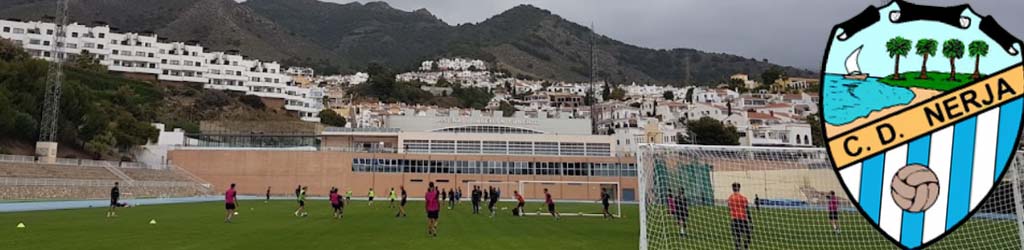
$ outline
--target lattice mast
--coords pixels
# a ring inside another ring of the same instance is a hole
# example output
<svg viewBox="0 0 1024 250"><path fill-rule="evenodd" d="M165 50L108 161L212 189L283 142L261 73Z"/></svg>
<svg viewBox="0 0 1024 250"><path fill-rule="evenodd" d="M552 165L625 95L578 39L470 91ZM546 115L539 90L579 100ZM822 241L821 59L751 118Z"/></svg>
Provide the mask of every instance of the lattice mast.
<svg viewBox="0 0 1024 250"><path fill-rule="evenodd" d="M69 0L57 0L57 7L55 17L55 28L51 45L51 53L52 59L50 62L47 76L43 110L39 133L39 141L46 142L56 142L57 138L58 124L62 83L64 78L63 70L64 56L61 51L65 38L65 27L67 24L67 10Z"/></svg>

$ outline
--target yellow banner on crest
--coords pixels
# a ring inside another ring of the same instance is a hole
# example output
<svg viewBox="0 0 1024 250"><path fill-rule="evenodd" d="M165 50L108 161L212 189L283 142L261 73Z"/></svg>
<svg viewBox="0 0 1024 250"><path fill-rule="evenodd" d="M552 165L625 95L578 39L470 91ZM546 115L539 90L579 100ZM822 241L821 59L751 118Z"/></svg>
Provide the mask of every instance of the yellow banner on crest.
<svg viewBox="0 0 1024 250"><path fill-rule="evenodd" d="M867 157L905 143L910 140L976 115L1024 95L1024 66L1018 64L1012 68L982 80L942 94L887 116L866 124L828 140L829 146L835 165L839 169L860 161Z"/></svg>

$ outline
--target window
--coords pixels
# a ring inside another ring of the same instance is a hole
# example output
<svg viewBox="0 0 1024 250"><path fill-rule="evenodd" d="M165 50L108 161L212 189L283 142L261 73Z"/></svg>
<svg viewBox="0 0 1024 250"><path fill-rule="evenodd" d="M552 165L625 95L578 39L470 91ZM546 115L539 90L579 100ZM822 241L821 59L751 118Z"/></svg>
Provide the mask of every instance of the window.
<svg viewBox="0 0 1024 250"><path fill-rule="evenodd" d="M97 44L97 48L100 49L104 49L104 45L102 44Z"/></svg>
<svg viewBox="0 0 1024 250"><path fill-rule="evenodd" d="M105 38L105 33L99 33L98 36L100 38Z"/></svg>
<svg viewBox="0 0 1024 250"><path fill-rule="evenodd" d="M149 53L146 55L150 58L154 58L155 54L154 56L154 53Z"/></svg>
<svg viewBox="0 0 1024 250"><path fill-rule="evenodd" d="M83 47L86 48L94 48L96 44L87 42L83 44Z"/></svg>
<svg viewBox="0 0 1024 250"><path fill-rule="evenodd" d="M51 44L50 41L43 41L43 45L45 46L49 46Z"/></svg>
<svg viewBox="0 0 1024 250"><path fill-rule="evenodd" d="M53 35L53 30L51 29L47 29L46 32L47 35Z"/></svg>
<svg viewBox="0 0 1024 250"><path fill-rule="evenodd" d="M143 57L147 56L146 52L141 51L137 51L134 56Z"/></svg>
<svg viewBox="0 0 1024 250"><path fill-rule="evenodd" d="M533 155L533 142L508 142L508 154L517 155Z"/></svg>
<svg viewBox="0 0 1024 250"><path fill-rule="evenodd" d="M431 145L430 152L433 153L455 153L455 141L447 140L438 140L434 141L431 141Z"/></svg>
<svg viewBox="0 0 1024 250"><path fill-rule="evenodd" d="M534 154L539 155L559 155L559 142L535 142L535 150Z"/></svg>
<svg viewBox="0 0 1024 250"><path fill-rule="evenodd" d="M578 156L582 156L586 155L585 152L585 148L584 143L561 143L561 155Z"/></svg>
<svg viewBox="0 0 1024 250"><path fill-rule="evenodd" d="M5 27L7 26L3 27L3 32L7 33L11 32L11 28L9 27Z"/></svg>
<svg viewBox="0 0 1024 250"><path fill-rule="evenodd" d="M72 32L71 34L73 38L77 38L78 37L78 33L76 32Z"/></svg>
<svg viewBox="0 0 1024 250"><path fill-rule="evenodd" d="M20 28L14 28L13 31L13 33L17 34L21 34L25 33L25 30Z"/></svg>
<svg viewBox="0 0 1024 250"><path fill-rule="evenodd" d="M482 154L494 154L503 155L508 154L508 150L507 143L503 141L482 141Z"/></svg>
<svg viewBox="0 0 1024 250"><path fill-rule="evenodd" d="M429 148L430 144L429 141L423 140L408 140L404 142L405 152L412 153L429 153Z"/></svg>
<svg viewBox="0 0 1024 250"><path fill-rule="evenodd" d="M611 145L607 143L586 143L586 154L589 156L612 156L611 149Z"/></svg>
<svg viewBox="0 0 1024 250"><path fill-rule="evenodd" d="M34 45L38 45L42 42L40 40L36 39L30 39L29 44Z"/></svg>
<svg viewBox="0 0 1024 250"><path fill-rule="evenodd" d="M481 154L481 141L456 141L456 153L465 154Z"/></svg>
<svg viewBox="0 0 1024 250"><path fill-rule="evenodd" d="M131 51L121 51L121 55L126 56L131 56Z"/></svg>
<svg viewBox="0 0 1024 250"><path fill-rule="evenodd" d="M73 43L70 43L66 44L67 49L68 48L70 48L74 49L78 47L77 44Z"/></svg>

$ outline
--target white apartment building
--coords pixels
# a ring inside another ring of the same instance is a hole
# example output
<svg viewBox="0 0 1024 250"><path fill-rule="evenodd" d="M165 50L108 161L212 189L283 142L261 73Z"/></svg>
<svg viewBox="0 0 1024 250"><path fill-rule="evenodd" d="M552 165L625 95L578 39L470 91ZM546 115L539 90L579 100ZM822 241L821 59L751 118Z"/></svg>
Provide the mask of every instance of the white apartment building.
<svg viewBox="0 0 1024 250"><path fill-rule="evenodd" d="M292 66L294 67L288 67L285 72L287 75L292 76L312 77L316 75L314 69L307 67L298 67Z"/></svg>
<svg viewBox="0 0 1024 250"><path fill-rule="evenodd" d="M111 71L123 73L150 75L156 80L205 84L204 88L237 91L266 98L284 99L284 108L297 114L304 121L319 122L318 114L323 108L322 102L324 91L318 88L303 88L295 85L278 63L262 61L244 58L236 52L208 52L200 45L194 42L164 42L156 34L124 33L112 32L110 27L104 25L91 27L75 23L66 26L64 44L58 44L58 55L51 55L53 38L57 26L52 23L34 21L0 20L0 38L9 39L24 49L34 57L49 60L87 53L95 55L97 59Z"/></svg>
<svg viewBox="0 0 1024 250"><path fill-rule="evenodd" d="M429 60L427 61L423 61L419 69L421 71L433 71L435 63L438 71L450 71L448 70L457 71L467 70L482 71L486 71L487 67L484 61L476 59L454 58L444 58L436 61Z"/></svg>

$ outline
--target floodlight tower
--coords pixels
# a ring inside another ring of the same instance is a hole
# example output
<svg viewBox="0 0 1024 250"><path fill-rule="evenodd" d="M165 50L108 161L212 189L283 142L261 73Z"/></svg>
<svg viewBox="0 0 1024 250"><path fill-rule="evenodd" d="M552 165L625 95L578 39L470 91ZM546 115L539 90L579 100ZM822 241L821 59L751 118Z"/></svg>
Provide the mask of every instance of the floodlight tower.
<svg viewBox="0 0 1024 250"><path fill-rule="evenodd" d="M50 51L51 58L46 79L46 87L39 131L39 140L36 145L36 155L39 156L41 161L51 162L55 160L57 153L58 140L57 136L60 104L62 83L64 78L63 71L63 64L66 57L61 48L64 46L65 34L65 27L67 24L67 9L69 0L57 0L57 5L55 17L55 26Z"/></svg>

